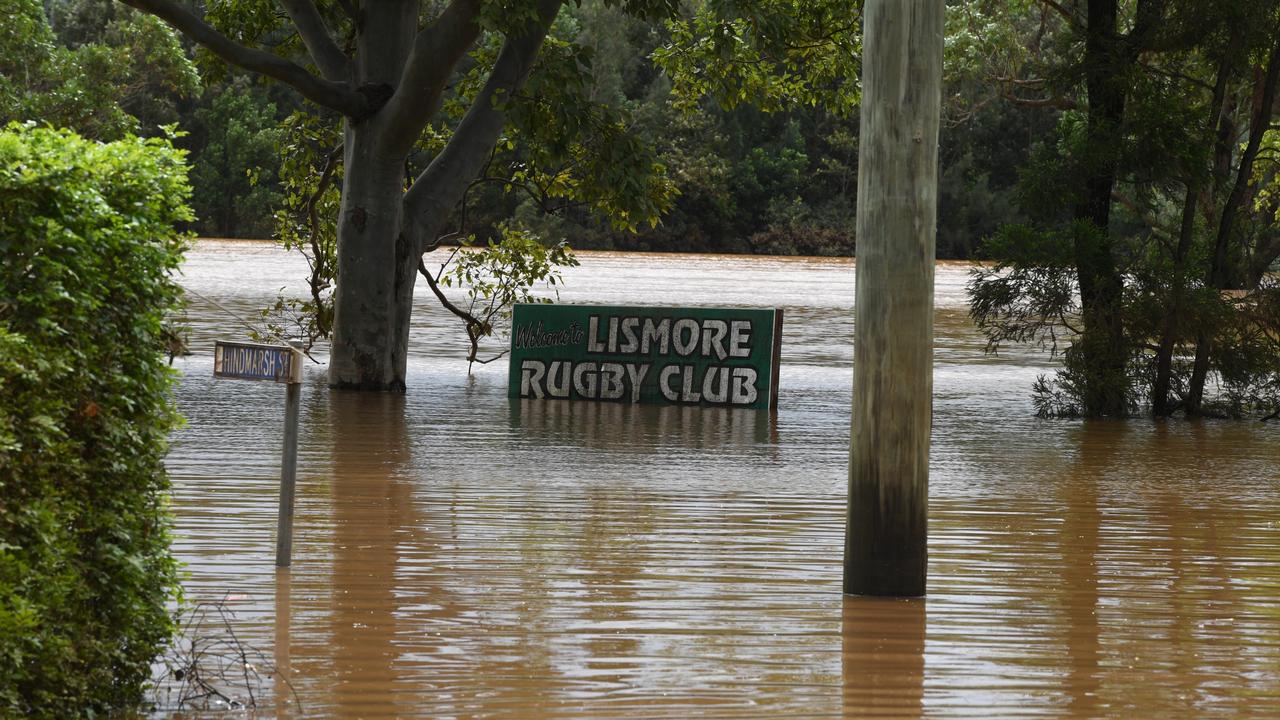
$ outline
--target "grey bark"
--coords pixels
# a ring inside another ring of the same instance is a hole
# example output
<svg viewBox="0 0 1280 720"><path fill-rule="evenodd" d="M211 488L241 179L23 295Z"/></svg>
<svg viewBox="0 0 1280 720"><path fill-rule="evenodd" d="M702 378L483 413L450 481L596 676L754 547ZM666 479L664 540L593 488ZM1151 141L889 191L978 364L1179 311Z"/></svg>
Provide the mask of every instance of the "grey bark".
<svg viewBox="0 0 1280 720"><path fill-rule="evenodd" d="M291 18L311 56L324 77L332 81L345 81L350 70L349 59L332 38L321 16L312 0L281 0L281 4Z"/></svg>
<svg viewBox="0 0 1280 720"><path fill-rule="evenodd" d="M317 77L298 64L268 52L246 47L226 37L174 0L120 0L159 17L228 62L284 82L312 101L345 114L343 191L338 227L337 282L329 373L331 387L403 392L413 292L420 255L436 237L471 181L481 170L506 120L502 103L520 91L563 0L539 0L537 19L523 32L511 33L481 93L446 147L406 191L405 161L426 124L440 108L443 91L461 59L478 38L480 0L453 0L432 23L419 30L420 0L380 0L358 9L348 1L342 4L357 29L355 58L348 58L330 34L313 0L280 0L322 76Z"/></svg>
<svg viewBox="0 0 1280 720"><path fill-rule="evenodd" d="M941 62L943 43L943 0L867 0L864 11L863 98L860 135L857 237L853 421L849 477L849 508L845 550L844 591L853 594L923 596L926 583L927 496L932 398L933 289L936 223L938 138L941 96Z"/></svg>
<svg viewBox="0 0 1280 720"><path fill-rule="evenodd" d="M379 58L399 57L399 66L407 66L402 79L398 72L394 82L401 87L382 113L368 121L369 129L349 124L347 142L361 148L348 156L347 184L339 233L339 281L335 299L335 322L329 372L331 387L404 392L408 341L418 258L436 238L470 182L479 174L505 122L505 114L497 98L514 96L524 84L562 0L543 0L539 5L539 21L525 33L509 37L485 85L447 145L404 194L403 170L405 157L430 114L421 115L418 122L411 120L416 109L401 105L406 82L421 83L428 75L418 66L432 55L423 52L422 36L398 36L395 49L384 45L377 50ZM352 181L380 189L358 201ZM438 106L440 85L434 97L417 97L422 107ZM375 62L371 55L360 66L391 67L390 61ZM383 77L369 75L365 82L384 82ZM462 24L461 16L445 24Z"/></svg>

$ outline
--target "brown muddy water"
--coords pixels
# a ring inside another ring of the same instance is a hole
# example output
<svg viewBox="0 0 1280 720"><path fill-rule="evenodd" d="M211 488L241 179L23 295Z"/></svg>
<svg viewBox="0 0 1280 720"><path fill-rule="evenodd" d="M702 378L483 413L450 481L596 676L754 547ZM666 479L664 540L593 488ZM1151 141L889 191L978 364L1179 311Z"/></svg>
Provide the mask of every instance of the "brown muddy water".
<svg viewBox="0 0 1280 720"><path fill-rule="evenodd" d="M329 393L320 366L308 366L303 398L294 567L278 573L272 565L283 389L277 385L212 379L212 340L244 336L232 315L251 316L282 288L301 295L302 262L264 244L203 241L188 255L183 282L192 292L193 356L181 361L177 404L188 421L171 448L178 556L187 563L188 600L228 598L238 635L275 658L302 703L269 687L260 716L472 718L907 717L1280 717L1280 427L1253 422L1090 423L1035 420L1028 386L1051 365L1041 354L1014 350L990 358L964 315L964 265L938 265L936 389L931 488L929 596L915 601L844 598L840 592L851 374L853 271L850 261L590 253L566 277L563 302L785 307L779 412L508 401L502 361L467 372L462 328L419 288L406 398Z"/></svg>

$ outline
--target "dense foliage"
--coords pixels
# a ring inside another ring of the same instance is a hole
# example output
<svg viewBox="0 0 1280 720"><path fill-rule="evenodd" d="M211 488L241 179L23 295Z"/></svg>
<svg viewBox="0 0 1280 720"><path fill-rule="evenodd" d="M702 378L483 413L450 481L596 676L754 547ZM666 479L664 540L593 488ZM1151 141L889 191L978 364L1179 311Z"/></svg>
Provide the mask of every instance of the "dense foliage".
<svg viewBox="0 0 1280 720"><path fill-rule="evenodd" d="M1270 153L1280 77L1280 12L1273 2L1142 0L1092 0L1062 3L1024 1L972 3L960 43L999 96L1014 103L1055 108L1056 123L1021 169L1020 200L1024 221L1004 225L984 246L995 265L974 274L972 314L995 347L1005 342L1063 343L1063 371L1036 384L1037 407L1045 415L1125 416L1148 406L1157 417L1180 410L1191 416L1280 412L1280 289L1266 271L1280 256L1280 231L1273 194L1280 168Z"/></svg>
<svg viewBox="0 0 1280 720"><path fill-rule="evenodd" d="M56 127L70 127L86 137L102 140L116 140L127 133L158 134L160 125L179 121L178 102L198 91L199 77L176 36L155 18L119 8L109 0L0 0L0 122L35 120Z"/></svg>
<svg viewBox="0 0 1280 720"><path fill-rule="evenodd" d="M177 419L169 403L171 373L162 356L163 320L180 299L173 279L185 242L174 225L191 220L183 156L166 141L131 139L102 144L61 131L10 126L0 132L0 373L0 716L85 717L137 704L153 658L174 629L166 607L176 591L175 563L169 554L167 478L161 463L168 434Z"/></svg>
<svg viewBox="0 0 1280 720"><path fill-rule="evenodd" d="M541 192L549 183L524 183L514 188L488 181L468 192L466 223L482 244L497 239L512 219L552 243L567 238L576 248L832 255L852 255L857 164L857 32L849 32L857 14L842 3L763 4L758 36L747 21L714 15L714 4L692 4L673 22L632 14L606 0L586 0L564 7L554 32L574 52L563 56L588 70L578 82L578 98L610 111L665 170L671 194L659 223L619 227L578 199L558 202ZM65 102L56 114L43 107L14 106L0 112L0 119L39 119L99 137L93 125L115 117L112 128L131 128L143 135L157 135L159 124L177 121L188 135L177 142L191 150L194 230L203 236L264 238L279 233L290 245L308 245L306 176L313 186L337 135L331 130L305 144L296 122L306 107L298 97L212 62L203 62L204 92L193 91L190 46L174 55L175 41L155 38L138 59L115 57L116 74L91 77L94 93L78 100L102 104L79 121ZM1022 216L1012 197L1018 167L1026 161L1031 143L1053 124L1049 113L994 102L975 111L954 101L951 121L943 127L938 256L945 258L970 258L979 238ZM37 49L47 53L127 52L121 28L157 22L111 0L56 0L46 3L50 28L39 26L38 0L0 0L25 7L22 24L14 23L10 66ZM527 148L512 147L507 158L496 157L490 171L527 160ZM956 73L947 96L972 95L971 76ZM798 32L835 37L836 47L788 34ZM960 52L973 53L972 41L960 44L948 66L964 66ZM813 72L802 77L779 66L806 64ZM273 224L273 212L293 208L282 224ZM802 22L784 19L799 6ZM336 201L318 214L336 215ZM149 75L132 69L142 66L160 70Z"/></svg>

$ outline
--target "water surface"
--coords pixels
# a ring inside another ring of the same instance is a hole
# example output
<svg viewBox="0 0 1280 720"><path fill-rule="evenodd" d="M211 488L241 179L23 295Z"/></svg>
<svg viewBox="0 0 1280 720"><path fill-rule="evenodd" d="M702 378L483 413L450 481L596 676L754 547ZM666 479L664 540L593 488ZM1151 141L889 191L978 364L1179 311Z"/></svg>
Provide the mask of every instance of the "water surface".
<svg viewBox="0 0 1280 720"><path fill-rule="evenodd" d="M299 697L268 689L264 714L305 717L560 718L653 717L1278 717L1280 707L1280 427L1248 422L1047 422L1033 418L1028 387L1052 362L1027 350L984 356L982 339L964 318L965 265L938 264L929 598L909 601L841 597L840 584L851 380L853 269L851 261L584 252L561 293L562 302L783 307L786 312L779 412L508 400L503 362L467 370L463 329L419 287L405 398L328 392L320 365L308 367L303 399L294 567L279 573L272 567L283 388L264 383L212 379L212 340L244 336L238 323L283 292L301 295L304 264L266 244L203 241L184 266L195 355L182 361L177 404L188 420L171 450L179 555L188 565L188 598L230 598L238 635L275 657Z"/></svg>

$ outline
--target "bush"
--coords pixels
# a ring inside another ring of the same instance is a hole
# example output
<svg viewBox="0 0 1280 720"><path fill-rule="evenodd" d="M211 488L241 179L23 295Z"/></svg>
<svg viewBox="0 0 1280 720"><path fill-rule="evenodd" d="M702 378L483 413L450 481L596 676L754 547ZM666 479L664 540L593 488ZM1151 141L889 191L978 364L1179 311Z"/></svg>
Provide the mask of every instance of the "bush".
<svg viewBox="0 0 1280 720"><path fill-rule="evenodd" d="M181 295L172 278L186 241L174 229L175 223L191 220L183 155L164 140L128 139L106 144L84 140L73 133L13 124L0 131L0 400L0 716L85 717L133 706L140 701L151 661L174 632L167 606L177 593L176 566L169 553L167 479L162 464L167 435L178 419L168 400L172 376L161 355L162 321Z"/></svg>

